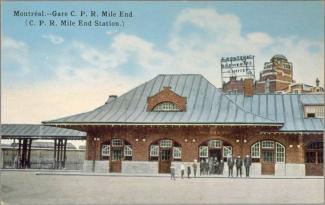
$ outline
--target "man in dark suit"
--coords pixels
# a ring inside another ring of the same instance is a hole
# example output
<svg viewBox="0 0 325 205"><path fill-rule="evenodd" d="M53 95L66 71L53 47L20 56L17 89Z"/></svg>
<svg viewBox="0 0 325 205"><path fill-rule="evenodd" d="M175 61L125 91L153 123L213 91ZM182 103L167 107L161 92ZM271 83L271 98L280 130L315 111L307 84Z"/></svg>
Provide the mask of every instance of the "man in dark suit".
<svg viewBox="0 0 325 205"><path fill-rule="evenodd" d="M246 175L246 177L249 177L250 169L250 167L252 163L252 161L249 155L246 155L246 158L244 159L244 163Z"/></svg>
<svg viewBox="0 0 325 205"><path fill-rule="evenodd" d="M241 178L242 176L242 168L243 162L240 156L241 155L238 155L236 161L236 174L238 178L238 175L239 173Z"/></svg>
<svg viewBox="0 0 325 205"><path fill-rule="evenodd" d="M228 170L228 177L231 177L229 176L233 177L233 172L234 160L232 156L230 155L229 154L227 158Z"/></svg>

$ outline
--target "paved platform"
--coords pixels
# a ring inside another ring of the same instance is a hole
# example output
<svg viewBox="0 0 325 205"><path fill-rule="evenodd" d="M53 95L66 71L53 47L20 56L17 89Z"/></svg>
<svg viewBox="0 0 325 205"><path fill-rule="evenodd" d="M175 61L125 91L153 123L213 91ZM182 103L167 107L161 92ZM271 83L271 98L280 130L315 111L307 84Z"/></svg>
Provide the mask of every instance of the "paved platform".
<svg viewBox="0 0 325 205"><path fill-rule="evenodd" d="M279 178L275 180L271 178L198 178L170 180L169 176L165 175L161 177L142 177L136 176L132 177L122 176L117 177L112 175L98 176L45 174L36 174L36 172L10 171L1 171L1 204L8 205L15 204L31 204L36 205L40 204L44 205L51 204L67 205L82 204L213 204L236 203L255 203L259 204L272 203L320 203L324 202L324 178L303 178L299 179L293 178Z"/></svg>

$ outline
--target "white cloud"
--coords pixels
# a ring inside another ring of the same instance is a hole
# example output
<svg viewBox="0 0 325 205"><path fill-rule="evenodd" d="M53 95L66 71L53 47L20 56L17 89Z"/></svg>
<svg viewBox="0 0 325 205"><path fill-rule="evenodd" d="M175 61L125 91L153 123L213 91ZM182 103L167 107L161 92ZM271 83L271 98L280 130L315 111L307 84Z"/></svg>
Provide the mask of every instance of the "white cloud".
<svg viewBox="0 0 325 205"><path fill-rule="evenodd" d="M24 42L8 37L3 37L2 40L2 47L1 47L3 63L9 66L17 66L21 72L29 72L32 68L32 66L29 59L29 47Z"/></svg>
<svg viewBox="0 0 325 205"><path fill-rule="evenodd" d="M297 81L313 84L316 77L323 79L324 73L324 56L323 42L316 42L305 39L299 39L295 37L277 38L262 32L242 33L240 20L237 16L230 14L220 14L212 9L185 9L176 19L166 45L168 49L162 50L153 43L134 35L123 33L107 33L112 40L111 44L107 45L105 49L99 49L84 42L68 42L62 51L55 54L56 61L54 66L56 70L55 77L52 81L31 86L26 86L23 90L15 88L4 90L3 120L7 122L38 122L90 110L104 103L108 95L115 94L119 95L161 73L200 73L217 86L221 87L220 72L220 57L225 56L233 56L251 54L256 55L256 77L259 78L259 73L263 68L264 62L269 60L274 54L280 53L287 56L294 66L294 77ZM4 45L11 49L18 50L23 53L28 51L28 46L22 42L11 40ZM127 75L121 72L122 66L135 65L131 69L138 69L142 71L141 75Z"/></svg>
<svg viewBox="0 0 325 205"><path fill-rule="evenodd" d="M47 35L42 35L42 38L50 40L51 43L56 44L60 44L64 42L64 38L61 37L61 36L49 34Z"/></svg>

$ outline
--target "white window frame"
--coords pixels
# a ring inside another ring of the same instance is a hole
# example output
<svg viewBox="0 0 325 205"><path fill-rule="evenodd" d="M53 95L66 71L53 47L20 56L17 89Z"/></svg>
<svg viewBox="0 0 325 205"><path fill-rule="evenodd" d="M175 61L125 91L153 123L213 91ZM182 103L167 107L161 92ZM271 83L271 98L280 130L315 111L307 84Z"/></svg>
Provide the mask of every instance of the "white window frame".
<svg viewBox="0 0 325 205"><path fill-rule="evenodd" d="M151 145L150 148L150 157L158 157L159 155L159 146L157 145Z"/></svg>
<svg viewBox="0 0 325 205"><path fill-rule="evenodd" d="M124 148L124 156L132 156L133 152L131 145L125 145Z"/></svg>
<svg viewBox="0 0 325 205"><path fill-rule="evenodd" d="M221 148L222 146L222 141L220 140L209 140L208 145L209 148Z"/></svg>
<svg viewBox="0 0 325 205"><path fill-rule="evenodd" d="M122 147L123 145L123 140L121 139L112 139L112 144L111 142L112 147Z"/></svg>
<svg viewBox="0 0 325 205"><path fill-rule="evenodd" d="M176 159L181 159L182 155L182 148L180 147L173 147L173 158Z"/></svg>
<svg viewBox="0 0 325 205"><path fill-rule="evenodd" d="M261 143L259 142L257 142L251 146L251 158L260 158L261 147ZM256 153L258 154L255 154Z"/></svg>
<svg viewBox="0 0 325 205"><path fill-rule="evenodd" d="M104 156L110 156L110 145L106 144L104 144L103 146L102 144L101 155Z"/></svg>
<svg viewBox="0 0 325 205"><path fill-rule="evenodd" d="M173 141L172 140L164 139L165 140L160 140L159 144L161 146L159 147L166 148L171 148L173 145Z"/></svg>
<svg viewBox="0 0 325 205"><path fill-rule="evenodd" d="M154 107L153 110L154 111L180 111L180 110L175 103L168 101L163 101L165 102L161 102Z"/></svg>
<svg viewBox="0 0 325 205"><path fill-rule="evenodd" d="M208 146L200 146L199 149L199 157L202 158L208 158L208 149L209 151Z"/></svg>
<svg viewBox="0 0 325 205"><path fill-rule="evenodd" d="M274 141L270 140L263 140L261 143L261 148L264 149L274 149L274 145L275 147L274 143L275 145ZM266 145L269 144L273 146L264 146Z"/></svg>
<svg viewBox="0 0 325 205"><path fill-rule="evenodd" d="M223 146L223 157L228 157L228 155L229 153L232 157L232 146ZM228 152L227 154L225 153Z"/></svg>
<svg viewBox="0 0 325 205"><path fill-rule="evenodd" d="M275 160L276 158L276 163L285 163L285 155L286 153L285 146L280 143L276 142L276 155ZM278 148L283 149L283 151L279 152ZM278 158L278 154L282 154L282 156ZM281 159L281 160L278 159L282 158Z"/></svg>

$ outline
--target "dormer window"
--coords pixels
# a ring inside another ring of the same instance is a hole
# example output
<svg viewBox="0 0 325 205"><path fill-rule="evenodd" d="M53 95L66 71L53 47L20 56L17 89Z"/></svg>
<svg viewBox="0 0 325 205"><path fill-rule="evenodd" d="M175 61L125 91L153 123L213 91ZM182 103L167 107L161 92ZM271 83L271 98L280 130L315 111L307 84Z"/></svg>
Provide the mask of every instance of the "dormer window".
<svg viewBox="0 0 325 205"><path fill-rule="evenodd" d="M322 105L304 105L304 113L306 118L324 118L324 106Z"/></svg>
<svg viewBox="0 0 325 205"><path fill-rule="evenodd" d="M152 112L153 111L161 112L164 111L162 112L176 111L180 111L180 110L177 106L177 105L171 102L162 102L158 104L153 108Z"/></svg>
<svg viewBox="0 0 325 205"><path fill-rule="evenodd" d="M176 93L172 91L171 87L163 87L163 90L162 90L154 95L147 98L147 111L152 112L150 111L163 112L185 112L186 110L186 97L181 96Z"/></svg>

